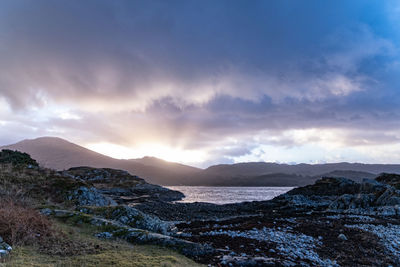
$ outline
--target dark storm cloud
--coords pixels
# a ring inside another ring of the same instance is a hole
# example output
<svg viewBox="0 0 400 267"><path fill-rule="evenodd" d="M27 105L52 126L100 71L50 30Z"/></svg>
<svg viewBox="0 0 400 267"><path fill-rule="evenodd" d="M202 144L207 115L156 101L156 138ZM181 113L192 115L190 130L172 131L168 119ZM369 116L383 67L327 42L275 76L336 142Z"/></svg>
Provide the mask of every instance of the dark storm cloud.
<svg viewBox="0 0 400 267"><path fill-rule="evenodd" d="M307 83L309 79L326 79L335 74L346 77L346 73L335 73L354 64L387 48L381 37L374 37L374 29L364 21L359 21L360 12L381 6L375 2L355 1L330 2L310 1L306 3L278 1L113 1L7 1L3 3L0 29L2 40L2 79L2 92L9 102L18 107L32 100L41 102L36 92L40 90L53 99L77 97L85 98L122 97L139 97L146 94L144 88L152 92L149 97L189 92L195 94L201 93L197 87L214 86L213 90L238 95L246 85L250 97L256 97L265 93L271 95L307 95L307 88L261 88L286 83L292 87L291 80L300 80L307 87L318 86ZM364 42L366 47L364 52L355 51L353 56L347 52L360 42ZM225 86L235 87L235 84L226 84L225 79L230 80L232 75L243 75L233 81L241 88L221 88ZM158 81L172 84L173 89L153 88L159 86ZM350 81L357 76L357 69L353 69ZM316 93L325 95L326 91Z"/></svg>
<svg viewBox="0 0 400 267"><path fill-rule="evenodd" d="M245 141L232 147L216 149L216 154L235 156L247 154L255 146L250 137L262 132L278 136L283 132L294 129L333 128L345 131L349 145L397 142L400 92L399 39L396 1L364 1L183 1L36 1L12 0L0 2L0 96L12 109L3 110L1 142L7 141L7 133L15 130L15 125L32 126L27 132L27 137L55 132L60 135L79 136L83 140L106 140L132 146L143 141L159 140L174 145L183 145L189 148L213 147L224 137L232 136ZM59 106L75 113L80 119L61 119L51 112ZM267 141L276 145L296 145L294 140L282 138ZM32 122L25 122L24 115L29 113L40 118ZM354 133L371 131L359 138L354 138Z"/></svg>

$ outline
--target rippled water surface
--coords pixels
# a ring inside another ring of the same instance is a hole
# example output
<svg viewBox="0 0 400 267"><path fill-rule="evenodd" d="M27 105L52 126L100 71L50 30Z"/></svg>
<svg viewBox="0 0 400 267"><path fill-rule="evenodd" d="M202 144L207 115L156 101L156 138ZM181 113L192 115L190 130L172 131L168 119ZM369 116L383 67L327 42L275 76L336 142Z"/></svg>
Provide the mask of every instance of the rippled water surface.
<svg viewBox="0 0 400 267"><path fill-rule="evenodd" d="M256 201L267 200L271 199L294 188L292 187L219 187L197 186L169 186L169 188L173 190L177 190L185 194L186 197L180 202L207 202L211 203L220 204L234 203L248 201Z"/></svg>

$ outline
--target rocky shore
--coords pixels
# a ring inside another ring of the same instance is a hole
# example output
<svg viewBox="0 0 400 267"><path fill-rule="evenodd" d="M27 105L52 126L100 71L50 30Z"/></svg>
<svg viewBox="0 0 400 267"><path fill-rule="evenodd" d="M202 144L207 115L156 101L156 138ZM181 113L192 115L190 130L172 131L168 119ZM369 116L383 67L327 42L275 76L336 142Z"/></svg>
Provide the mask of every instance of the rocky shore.
<svg viewBox="0 0 400 267"><path fill-rule="evenodd" d="M59 172L41 168L35 165L12 166L5 162L0 167L2 180L1 195L6 191L5 185L25 190L23 195L29 195L41 213L55 220L72 225L82 226L87 225L94 229L94 236L100 239L123 240L133 244L151 244L170 248L198 262L211 266L400 266L400 176L393 174L383 174L373 180L365 179L361 184L345 178L323 177L313 184L296 188L269 201L250 202L222 205L206 203L178 203L174 202L184 197L182 193L146 183L143 179L120 170L83 167L74 168ZM0 256L4 257L13 251L9 244L0 239Z"/></svg>
<svg viewBox="0 0 400 267"><path fill-rule="evenodd" d="M93 185L97 192L113 201L112 205L105 205L103 201L82 205L77 205L80 214L91 216L99 216L108 220L107 225L115 227L112 231L103 231L97 235L102 238L122 238L134 243L149 243L160 244L174 248L199 262L213 266L396 266L400 264L400 226L398 220L400 212L400 193L398 189L400 182L400 176L389 174L383 174L374 180L365 179L361 184L345 178L322 178L312 185L296 188L270 201L253 202L222 205L206 203L173 203L182 196L177 192L171 192L157 186L147 185L140 179L123 172L120 177L129 177L130 181L137 180L139 188L147 188L143 192L134 188L121 188L121 181L115 182L115 176L109 183L111 169L91 169L91 173L96 174L96 181ZM64 173L76 179L91 180L89 176L74 176L78 168ZM142 232L133 229L141 229L151 232ZM167 197L161 195L166 192Z"/></svg>

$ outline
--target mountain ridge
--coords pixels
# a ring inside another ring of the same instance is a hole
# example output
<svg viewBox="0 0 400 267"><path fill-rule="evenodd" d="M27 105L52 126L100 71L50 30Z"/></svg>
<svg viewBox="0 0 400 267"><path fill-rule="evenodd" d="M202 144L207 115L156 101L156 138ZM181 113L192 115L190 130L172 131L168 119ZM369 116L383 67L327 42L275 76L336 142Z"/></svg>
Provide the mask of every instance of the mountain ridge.
<svg viewBox="0 0 400 267"><path fill-rule="evenodd" d="M400 173L400 164L371 164L342 162L338 163L312 164L282 164L267 162L247 162L232 164L221 164L209 166L206 170L149 156L137 159L116 159L93 151L58 137L40 137L35 139L27 139L11 145L1 146L0 149L10 149L28 153L43 166L59 170L82 166L115 168L124 170L144 178L148 182L162 185L225 186L298 186L311 183L322 176L330 175L339 176L341 171L344 176L350 176L355 180L359 181L363 178L372 178L383 172Z"/></svg>

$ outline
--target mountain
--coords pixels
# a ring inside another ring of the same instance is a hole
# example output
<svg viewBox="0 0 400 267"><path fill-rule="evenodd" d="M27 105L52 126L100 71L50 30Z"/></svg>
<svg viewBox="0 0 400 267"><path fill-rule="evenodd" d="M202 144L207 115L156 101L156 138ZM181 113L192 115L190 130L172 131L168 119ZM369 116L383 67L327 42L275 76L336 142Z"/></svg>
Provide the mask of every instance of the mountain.
<svg viewBox="0 0 400 267"><path fill-rule="evenodd" d="M223 164L211 166L205 169L201 169L152 157L146 157L139 159L122 160L109 157L56 137L42 137L31 140L25 140L12 145L0 147L0 149L7 149L16 150L28 153L43 166L59 170L80 166L103 167L121 169L144 178L147 182L162 185L199 185L222 186L300 186L312 183L322 176L345 177L359 181L365 178L373 178L382 172L393 173L400 173L400 164L370 164L354 163L302 164L293 165L261 162L255 162L231 164Z"/></svg>
<svg viewBox="0 0 400 267"><path fill-rule="evenodd" d="M43 137L31 140L24 140L15 144L0 147L0 149L7 149L16 150L30 154L35 159L44 167L60 170L72 167L84 165L99 167L117 163L119 161L112 158L85 148L60 138L52 137Z"/></svg>
<svg viewBox="0 0 400 267"><path fill-rule="evenodd" d="M124 160L112 158L85 148L57 137L40 137L40 138L29 140L24 140L15 144L0 147L0 149L10 149L28 153L42 165L42 166L59 170L68 169L72 167L83 166L122 169L140 177L144 178L147 182L157 184L180 184L185 183L185 179L189 179L193 175L201 170L197 168L181 164L164 161L160 159L148 157L140 159Z"/></svg>
<svg viewBox="0 0 400 267"><path fill-rule="evenodd" d="M235 174L236 175L252 175L263 174L284 173L302 175L311 176L320 175L335 171L351 171L366 172L376 174L384 172L400 172L400 164L373 164L351 163L344 162L340 163L312 164L298 164L294 165L262 162L252 162L248 163L224 164L211 166L203 171L210 174L223 176Z"/></svg>
<svg viewBox="0 0 400 267"><path fill-rule="evenodd" d="M381 173L400 173L400 164L373 164L351 163L344 162L340 163L316 164L299 164L295 165L260 162L251 162L249 163L225 164L211 166L203 171L197 174L195 179L190 180L191 185L237 186L301 186L314 183L318 179L322 177L345 177L359 182L365 178L369 179L373 179Z"/></svg>

